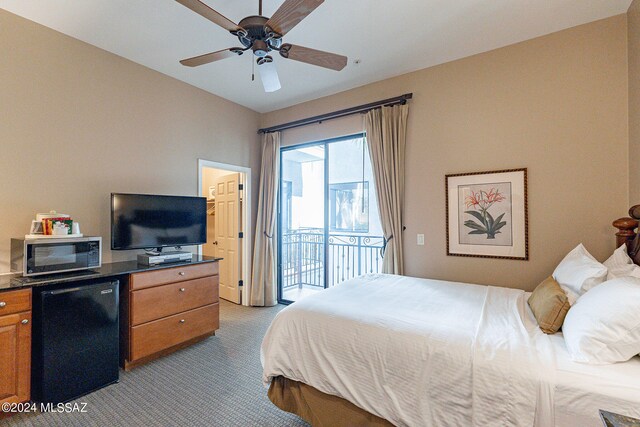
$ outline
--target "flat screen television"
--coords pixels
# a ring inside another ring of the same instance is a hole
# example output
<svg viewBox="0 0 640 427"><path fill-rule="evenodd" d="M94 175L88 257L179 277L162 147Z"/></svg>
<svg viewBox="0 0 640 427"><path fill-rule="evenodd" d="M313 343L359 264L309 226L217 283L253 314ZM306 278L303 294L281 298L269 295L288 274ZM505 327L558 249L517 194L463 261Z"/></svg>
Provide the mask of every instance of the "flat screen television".
<svg viewBox="0 0 640 427"><path fill-rule="evenodd" d="M206 198L200 197L154 195L111 193L111 249L116 250L145 249L194 245L206 243Z"/></svg>

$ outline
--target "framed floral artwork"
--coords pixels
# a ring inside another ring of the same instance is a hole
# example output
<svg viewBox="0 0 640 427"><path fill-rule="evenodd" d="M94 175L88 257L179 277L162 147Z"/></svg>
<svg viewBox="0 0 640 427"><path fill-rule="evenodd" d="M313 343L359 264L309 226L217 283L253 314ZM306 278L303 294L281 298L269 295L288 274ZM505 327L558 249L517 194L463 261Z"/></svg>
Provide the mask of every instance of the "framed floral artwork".
<svg viewBox="0 0 640 427"><path fill-rule="evenodd" d="M513 259L520 260L528 260L528 220L527 197L527 169L523 168L506 170L445 175L446 190L447 255Z"/></svg>

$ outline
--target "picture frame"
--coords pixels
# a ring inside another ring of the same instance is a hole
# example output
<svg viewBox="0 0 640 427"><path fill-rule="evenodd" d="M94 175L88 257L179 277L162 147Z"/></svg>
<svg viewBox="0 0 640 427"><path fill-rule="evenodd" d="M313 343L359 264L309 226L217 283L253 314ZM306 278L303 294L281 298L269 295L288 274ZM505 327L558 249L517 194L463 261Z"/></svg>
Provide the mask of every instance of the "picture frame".
<svg viewBox="0 0 640 427"><path fill-rule="evenodd" d="M447 256L458 256L525 260L529 260L528 238L527 168L452 174L445 175Z"/></svg>
<svg viewBox="0 0 640 427"><path fill-rule="evenodd" d="M33 235L38 234L44 234L43 226L42 221L32 220L32 221L29 234Z"/></svg>

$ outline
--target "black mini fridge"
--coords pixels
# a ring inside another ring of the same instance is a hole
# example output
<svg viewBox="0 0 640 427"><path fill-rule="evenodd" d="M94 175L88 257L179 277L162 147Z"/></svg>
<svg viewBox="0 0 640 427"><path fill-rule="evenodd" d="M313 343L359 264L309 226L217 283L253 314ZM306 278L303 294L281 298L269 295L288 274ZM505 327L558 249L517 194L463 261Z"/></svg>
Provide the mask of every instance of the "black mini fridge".
<svg viewBox="0 0 640 427"><path fill-rule="evenodd" d="M71 286L47 290L34 289L33 312L32 400L45 403L61 403L71 400L118 381L119 375L119 288L118 281L101 282L76 282Z"/></svg>

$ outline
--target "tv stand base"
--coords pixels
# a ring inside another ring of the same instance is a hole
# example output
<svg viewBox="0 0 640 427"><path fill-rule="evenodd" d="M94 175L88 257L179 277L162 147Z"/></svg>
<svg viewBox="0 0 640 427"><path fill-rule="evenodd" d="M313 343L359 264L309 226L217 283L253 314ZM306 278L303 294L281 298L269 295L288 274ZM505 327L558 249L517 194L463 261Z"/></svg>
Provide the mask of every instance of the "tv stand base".
<svg viewBox="0 0 640 427"><path fill-rule="evenodd" d="M158 254L149 254L151 253L139 254L137 257L139 264L148 265L155 265L171 263L178 262L186 262L191 261L193 255L191 252L177 251L169 251L167 252L162 252Z"/></svg>

